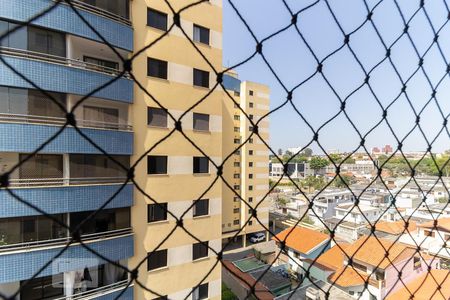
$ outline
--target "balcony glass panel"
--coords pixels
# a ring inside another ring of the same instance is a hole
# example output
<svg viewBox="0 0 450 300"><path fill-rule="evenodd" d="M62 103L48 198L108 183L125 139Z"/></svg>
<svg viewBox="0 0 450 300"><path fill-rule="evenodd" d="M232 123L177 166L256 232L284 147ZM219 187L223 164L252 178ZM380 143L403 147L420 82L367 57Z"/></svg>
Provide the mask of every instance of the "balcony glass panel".
<svg viewBox="0 0 450 300"><path fill-rule="evenodd" d="M80 230L82 235L85 234L91 234L110 231L124 229L131 227L130 216L130 208L121 208L119 209L114 209L104 210L98 213L95 217L88 220L83 224ZM74 228L79 224L89 217L93 212L91 211L89 212L83 212L71 213L70 216L71 227Z"/></svg>
<svg viewBox="0 0 450 300"><path fill-rule="evenodd" d="M76 154L70 156L70 176L72 179L79 178L126 178L126 171L119 166L118 164L107 157L103 155L82 155ZM130 164L129 156L122 156L116 155L112 157L118 161L127 168L129 168Z"/></svg>
<svg viewBox="0 0 450 300"><path fill-rule="evenodd" d="M54 178L63 178L63 156L61 155L37 154L22 163L19 168L19 179L31 179ZM20 161L26 160L27 154L20 154L19 157Z"/></svg>
<svg viewBox="0 0 450 300"><path fill-rule="evenodd" d="M53 31L38 28L30 26L28 29L28 50L30 51L42 53L56 56L65 57L66 55L66 49L65 34Z"/></svg>
<svg viewBox="0 0 450 300"><path fill-rule="evenodd" d="M81 0L81 2L88 4L107 11L111 13L115 14L124 18L129 19L129 0Z"/></svg>

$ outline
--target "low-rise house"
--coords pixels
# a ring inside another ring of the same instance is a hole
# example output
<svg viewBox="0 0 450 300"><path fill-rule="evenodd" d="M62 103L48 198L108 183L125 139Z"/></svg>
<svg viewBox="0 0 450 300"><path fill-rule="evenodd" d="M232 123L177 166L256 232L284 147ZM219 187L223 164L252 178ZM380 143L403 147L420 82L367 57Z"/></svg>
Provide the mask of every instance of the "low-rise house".
<svg viewBox="0 0 450 300"><path fill-rule="evenodd" d="M420 245L420 247L430 255L434 255L440 258L441 267L450 269L450 218L441 218L436 220L436 224L432 221L427 222L417 225L417 231L411 235L405 234L400 237L400 242L413 246Z"/></svg>
<svg viewBox="0 0 450 300"><path fill-rule="evenodd" d="M384 299L388 293L393 293L400 289L405 284L415 279L419 276L427 273L428 264L434 269L440 267L434 261L433 257L424 254L420 255L416 253L416 250L403 244L379 238L364 236L349 246L344 249L346 255L343 255L343 266L334 273L329 279L330 283L337 285L349 293L360 299L366 300L377 299ZM401 282L399 279L399 270L402 270L401 275ZM365 286L366 281L368 285L366 290Z"/></svg>
<svg viewBox="0 0 450 300"><path fill-rule="evenodd" d="M295 273L300 280L302 279L307 265L305 261L314 259L330 248L330 237L326 234L311 229L298 226L296 226L284 230L272 238L276 243L279 248L279 251L282 251L280 241L285 241L285 253L284 258L288 264L290 269Z"/></svg>
<svg viewBox="0 0 450 300"><path fill-rule="evenodd" d="M361 230L362 230L368 225L374 224L380 217L383 211L381 208L365 205L361 205L356 206L351 203L347 204L342 204L335 207L336 212L335 217L327 220L330 225L331 229L334 229L337 236L349 241L354 241L359 238Z"/></svg>
<svg viewBox="0 0 450 300"><path fill-rule="evenodd" d="M336 207L341 204L351 204L354 199L353 194L349 190L343 189L337 189L333 190L328 190L319 194L317 194L311 197L313 200L313 207L308 212L309 217L313 221L316 226L324 227L322 222L334 216L336 212Z"/></svg>

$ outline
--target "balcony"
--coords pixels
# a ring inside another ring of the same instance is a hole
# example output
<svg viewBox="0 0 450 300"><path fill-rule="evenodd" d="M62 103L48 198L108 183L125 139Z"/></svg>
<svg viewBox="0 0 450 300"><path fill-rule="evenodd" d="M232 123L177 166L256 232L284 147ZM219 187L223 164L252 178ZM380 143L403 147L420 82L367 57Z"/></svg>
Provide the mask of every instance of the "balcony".
<svg viewBox="0 0 450 300"><path fill-rule="evenodd" d="M0 54L9 65L45 90L78 95L86 95L96 88L105 84L121 73L118 69L65 57L32 51L13 48L1 47ZM119 101L129 103L133 102L133 82L125 76L124 76L92 95L95 97ZM31 88L30 84L19 77L0 62L0 70L2 74L0 78L0 85L27 88Z"/></svg>
<svg viewBox="0 0 450 300"><path fill-rule="evenodd" d="M0 283L5 283L25 280L30 278L49 262L53 262L38 275L43 276L48 276L70 271L93 267L106 262L80 245L81 244L74 243L66 249L60 257L58 261L54 260L64 246L41 247L28 250L4 252L0 254L0 264L4 269L10 272L0 272ZM134 239L132 233L125 233L117 236L97 237L96 238L85 242L86 245L104 257L112 261L117 261L130 258L134 255Z"/></svg>
<svg viewBox="0 0 450 300"><path fill-rule="evenodd" d="M119 10L115 13L86 3L88 1L72 0L73 5L77 7L81 15L111 44L122 49L129 51L133 51L133 30L130 24L130 20L123 15L121 16ZM90 29L77 15L70 6L62 2L54 9L41 18L33 21L33 24L71 34L96 41L102 42L95 32ZM1 1L0 18L25 22L30 19L35 15L44 10L54 2L51 0L34 0L30 2L29 0L16 0L12 1Z"/></svg>

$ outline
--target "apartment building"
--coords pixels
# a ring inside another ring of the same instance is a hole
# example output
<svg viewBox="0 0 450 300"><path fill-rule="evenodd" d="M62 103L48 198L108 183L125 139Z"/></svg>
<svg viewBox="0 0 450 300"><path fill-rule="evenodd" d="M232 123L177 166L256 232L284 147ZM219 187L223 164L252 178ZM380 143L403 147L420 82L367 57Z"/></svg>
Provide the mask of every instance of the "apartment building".
<svg viewBox="0 0 450 300"><path fill-rule="evenodd" d="M65 109L72 110L81 134L85 135L110 154L125 168L129 167L133 148L133 134L129 116L133 95L133 81L123 76L83 101L79 99L116 77L123 69L122 58L126 60L133 50L133 34L127 0L98 1L71 1L82 16L97 28L114 48L115 53L82 20L65 2L60 3L43 17L21 27L0 42L0 55L5 62L0 62L0 174L7 173L10 192L0 188L0 296L18 299L67 299L89 297L115 298L122 292L121 299L133 299L133 286L127 287L128 279L124 270L88 251L76 241L64 249L76 227L85 245L105 258L125 266L134 254L134 236L131 229L130 208L133 203L133 185L125 184L126 174L123 168L105 156L70 126L59 132L66 121ZM50 0L1 0L0 5L0 36L56 3ZM59 135L35 155L30 154L54 135ZM103 205L105 209L80 226L81 222ZM11 70L16 70L36 85L34 86ZM114 201L107 201L116 193ZM25 202L19 201L15 196L22 198ZM41 210L50 216L43 216ZM36 86L46 91L42 93ZM13 167L22 162L18 168Z"/></svg>
<svg viewBox="0 0 450 300"><path fill-rule="evenodd" d="M269 201L265 197L269 189L269 171L267 167L267 162L269 158L269 151L261 139L269 143L269 122L268 117L261 120L269 111L270 90L267 86L253 82L239 80L236 72L230 70L224 77L224 85L228 93L224 95L223 110L223 157L231 156L224 165L224 181L222 185L223 195L222 218L223 246L233 240L246 247L250 235L259 232L265 232L265 228L261 224L268 228ZM253 126L250 119L258 128L259 137L253 133ZM252 217L254 208L256 211L256 218Z"/></svg>
<svg viewBox="0 0 450 300"><path fill-rule="evenodd" d="M133 61L133 71L140 84L134 87L135 97L133 112L135 139L135 154L132 162L139 162L135 171L136 180L143 191L135 190L135 204L132 209L132 222L136 237L135 256L131 261L134 267L143 262L138 269L140 282L150 290L135 289L135 299L161 299L165 297L172 299L219 299L221 291L221 270L215 254L221 250L222 220L222 185L218 182L214 184L218 167L222 161L222 112L223 90L214 87L216 80L215 70L222 71L222 12L221 1L209 1L190 7L181 13L179 23L187 36L175 25L172 29L174 14L164 0L149 1L137 0L131 3L133 19L135 49L143 49L164 34L165 37L138 55ZM169 1L176 12L192 2L186 0ZM207 63L193 46L190 39L211 64ZM177 120L183 133L174 129ZM177 222L182 217L182 227ZM157 143L169 135L162 143Z"/></svg>

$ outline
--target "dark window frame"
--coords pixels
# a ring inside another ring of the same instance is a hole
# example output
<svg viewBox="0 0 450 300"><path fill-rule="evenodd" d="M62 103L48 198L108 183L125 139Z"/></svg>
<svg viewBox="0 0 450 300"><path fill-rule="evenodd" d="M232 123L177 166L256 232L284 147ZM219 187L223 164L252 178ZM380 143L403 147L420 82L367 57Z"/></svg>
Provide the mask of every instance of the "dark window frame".
<svg viewBox="0 0 450 300"><path fill-rule="evenodd" d="M166 61L150 57L147 57L147 76L154 78L157 78L167 80L168 78L168 62Z"/></svg>
<svg viewBox="0 0 450 300"><path fill-rule="evenodd" d="M168 115L166 110L161 108L155 107L147 107L147 125L152 127L167 128L168 126ZM154 120L154 113L161 113L158 115L159 114L155 115L160 119L166 119L161 122L159 121L161 120ZM160 125L158 124L163 124L161 123L165 123L165 125ZM152 124L151 118L152 119L154 123Z"/></svg>
<svg viewBox="0 0 450 300"><path fill-rule="evenodd" d="M158 155L148 155L147 158L147 174L150 175L163 175L167 174L168 170L168 156ZM155 161L156 165L152 169L151 162L150 160L153 158L158 159L164 159L163 165L164 164L165 164L162 168L162 170L158 171L158 163L159 162Z"/></svg>
<svg viewBox="0 0 450 300"><path fill-rule="evenodd" d="M196 217L205 216L209 215L210 207L209 203L209 199L201 199L194 201L193 212L193 217Z"/></svg>
<svg viewBox="0 0 450 300"><path fill-rule="evenodd" d="M167 219L167 209L168 203L164 202L166 203L162 203L156 204L157 203L147 204L147 223L153 223L157 222L166 221Z"/></svg>
<svg viewBox="0 0 450 300"><path fill-rule="evenodd" d="M151 8L147 8L147 26L164 31L167 31L168 25L168 15L165 13ZM152 14L158 18L160 19L153 19L151 18L151 14Z"/></svg>
<svg viewBox="0 0 450 300"><path fill-rule="evenodd" d="M193 24L193 41L196 42L201 43L206 45L210 45L210 29L203 26L201 26L197 24ZM196 29L198 29L199 33L198 38L195 33Z"/></svg>
<svg viewBox="0 0 450 300"><path fill-rule="evenodd" d="M209 88L210 84L209 75L211 74L207 71L206 71L194 68L193 71L193 85L197 87L200 87Z"/></svg>
<svg viewBox="0 0 450 300"><path fill-rule="evenodd" d="M193 159L193 173L196 174L209 174L209 161L207 157L198 156L194 156ZM206 163L206 170L205 167L205 161Z"/></svg>
<svg viewBox="0 0 450 300"><path fill-rule="evenodd" d="M208 241L204 242L198 243L194 243L192 246L192 259L193 261L207 257L208 257L209 248L208 247Z"/></svg>
<svg viewBox="0 0 450 300"><path fill-rule="evenodd" d="M168 250L166 249L161 249L163 250L159 250L148 253L147 258L147 271L157 270L162 268L167 267L168 261Z"/></svg>

